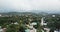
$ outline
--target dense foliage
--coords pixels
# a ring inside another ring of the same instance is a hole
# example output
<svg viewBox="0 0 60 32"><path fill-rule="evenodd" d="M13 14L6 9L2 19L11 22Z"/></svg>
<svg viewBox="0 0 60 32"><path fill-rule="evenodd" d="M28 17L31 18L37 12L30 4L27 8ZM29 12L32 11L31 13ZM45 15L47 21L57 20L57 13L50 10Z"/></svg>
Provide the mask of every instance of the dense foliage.
<svg viewBox="0 0 60 32"><path fill-rule="evenodd" d="M24 28L22 29L25 30L26 28L26 24L29 24L33 22L35 22L39 25L33 26L37 29L38 29L39 32L40 30L39 31L40 25L40 21L41 17L36 16L38 17L32 16L27 16L29 17L23 16L14 16L10 17L0 17L0 26L2 26L2 28L7 28L7 31L5 32L19 32L20 29ZM22 27L23 28L21 28L21 27Z"/></svg>

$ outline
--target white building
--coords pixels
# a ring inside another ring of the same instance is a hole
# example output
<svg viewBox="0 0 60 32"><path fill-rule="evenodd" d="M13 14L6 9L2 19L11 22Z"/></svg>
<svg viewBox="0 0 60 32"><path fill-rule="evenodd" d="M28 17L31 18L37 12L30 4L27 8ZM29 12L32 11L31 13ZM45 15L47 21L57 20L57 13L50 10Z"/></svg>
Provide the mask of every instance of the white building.
<svg viewBox="0 0 60 32"><path fill-rule="evenodd" d="M34 28L33 28L29 31L32 32L36 32L38 31Z"/></svg>
<svg viewBox="0 0 60 32"><path fill-rule="evenodd" d="M3 32L3 30L0 25L0 32Z"/></svg>
<svg viewBox="0 0 60 32"><path fill-rule="evenodd" d="M2 16L1 13L0 16Z"/></svg>
<svg viewBox="0 0 60 32"><path fill-rule="evenodd" d="M60 30L54 30L54 32L60 32Z"/></svg>
<svg viewBox="0 0 60 32"><path fill-rule="evenodd" d="M48 28L44 28L45 31L48 32L51 30Z"/></svg>
<svg viewBox="0 0 60 32"><path fill-rule="evenodd" d="M52 17L55 17L55 15L52 15Z"/></svg>

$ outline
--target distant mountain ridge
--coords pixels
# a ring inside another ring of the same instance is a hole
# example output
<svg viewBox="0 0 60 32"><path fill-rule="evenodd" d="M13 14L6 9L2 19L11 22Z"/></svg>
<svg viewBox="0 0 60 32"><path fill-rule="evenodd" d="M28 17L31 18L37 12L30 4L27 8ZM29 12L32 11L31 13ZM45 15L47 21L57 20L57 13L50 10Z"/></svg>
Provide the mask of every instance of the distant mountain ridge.
<svg viewBox="0 0 60 32"><path fill-rule="evenodd" d="M60 13L52 13L40 12L39 13L33 12L7 12L3 13L0 13L1 14L5 15L4 14L10 15L11 14L17 15L18 13L18 15L21 14L35 14L42 15L53 14L60 14Z"/></svg>

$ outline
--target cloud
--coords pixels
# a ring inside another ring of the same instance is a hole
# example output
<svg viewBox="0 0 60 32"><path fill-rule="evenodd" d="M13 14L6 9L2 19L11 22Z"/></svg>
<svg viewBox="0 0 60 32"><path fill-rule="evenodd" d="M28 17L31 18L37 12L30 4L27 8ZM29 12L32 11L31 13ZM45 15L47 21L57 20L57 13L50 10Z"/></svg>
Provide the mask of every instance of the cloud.
<svg viewBox="0 0 60 32"><path fill-rule="evenodd" d="M49 10L53 11L57 11L55 10L59 11L60 9L59 10L60 6L60 1L58 0L0 0L0 10L3 9L1 10L6 9L12 9L16 11L16 10L21 11L22 10L29 11L33 10L31 11L36 10L42 10L45 11L43 10L47 11L51 11Z"/></svg>

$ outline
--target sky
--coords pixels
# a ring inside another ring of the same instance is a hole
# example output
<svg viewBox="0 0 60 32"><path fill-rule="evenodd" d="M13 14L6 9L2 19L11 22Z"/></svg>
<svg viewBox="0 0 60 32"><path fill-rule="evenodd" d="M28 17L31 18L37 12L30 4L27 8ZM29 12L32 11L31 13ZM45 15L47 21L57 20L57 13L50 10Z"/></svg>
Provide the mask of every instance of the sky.
<svg viewBox="0 0 60 32"><path fill-rule="evenodd" d="M38 12L42 11L47 12L59 12L60 10L60 0L0 0L0 12L11 12L15 11L20 12Z"/></svg>

